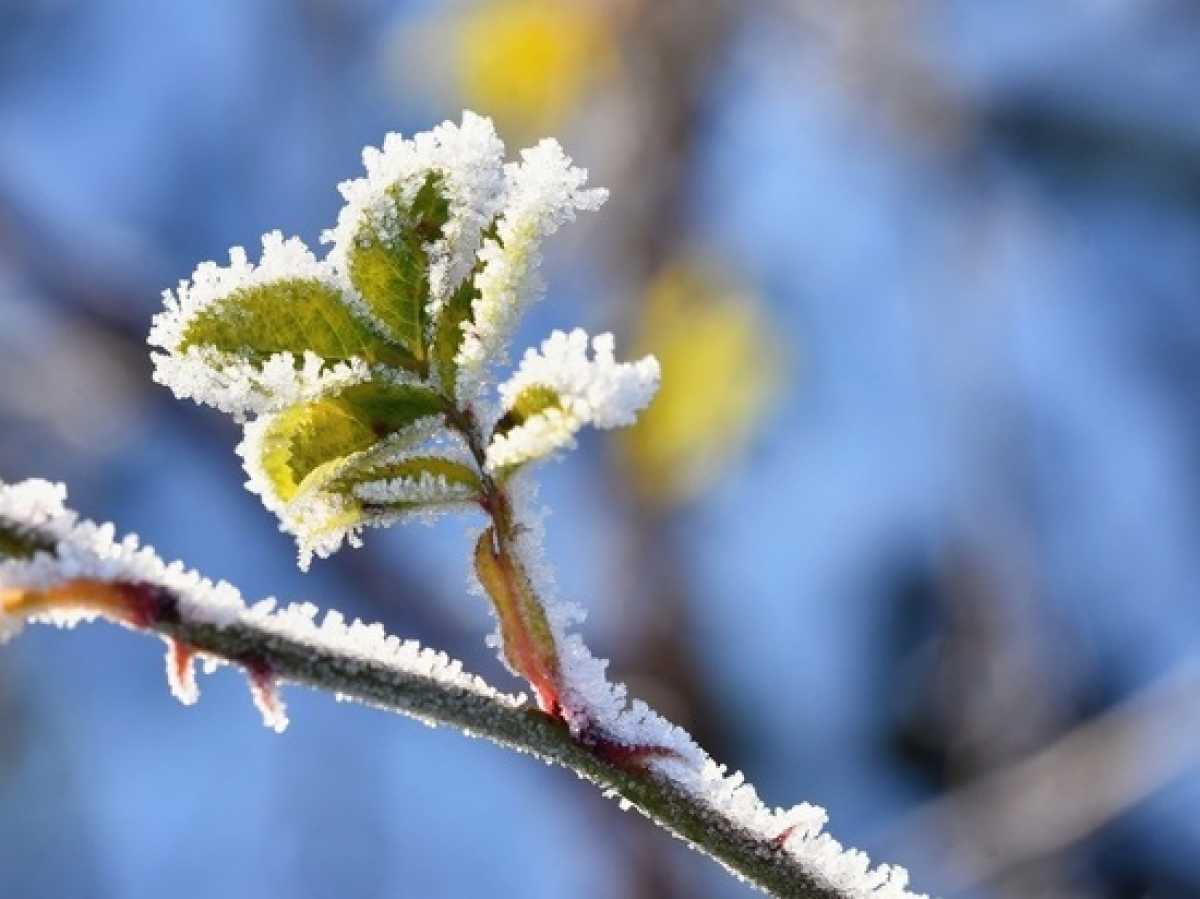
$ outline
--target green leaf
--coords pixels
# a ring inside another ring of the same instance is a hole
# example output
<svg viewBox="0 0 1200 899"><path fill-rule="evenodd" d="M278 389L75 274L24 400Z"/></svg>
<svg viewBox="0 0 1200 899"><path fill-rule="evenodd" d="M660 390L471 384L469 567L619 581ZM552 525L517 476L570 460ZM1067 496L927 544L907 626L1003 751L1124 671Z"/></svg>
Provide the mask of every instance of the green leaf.
<svg viewBox="0 0 1200 899"><path fill-rule="evenodd" d="M8 519L0 518L0 559L14 558L23 559L31 558L39 552L55 553L56 541L47 535Z"/></svg>
<svg viewBox="0 0 1200 899"><path fill-rule="evenodd" d="M475 267L447 300L435 325L433 352L439 378L447 395L455 395L458 367L456 359L464 337L463 325L473 320L473 301L481 295L475 285L475 278L482 268L482 263L478 263ZM494 222L482 235L483 240L498 240L497 228Z"/></svg>
<svg viewBox="0 0 1200 899"><path fill-rule="evenodd" d="M380 362L412 369L413 359L400 348L391 346L366 323L353 314L337 289L316 279L281 279L269 283L240 289L196 314L187 324L179 348L182 352L193 346L204 346L235 355L259 366L278 352L291 352L299 356L308 350L327 360L345 360L358 356L370 363Z"/></svg>
<svg viewBox="0 0 1200 899"><path fill-rule="evenodd" d="M456 359L464 337L463 325L472 319L473 301L480 295L474 284L473 272L447 300L436 326L433 349L439 377L444 389L448 395L453 395L456 388L458 365Z"/></svg>
<svg viewBox="0 0 1200 899"><path fill-rule="evenodd" d="M391 462L378 462L368 458L353 462L345 468L327 485L327 489L341 493L350 493L356 485L377 481L404 478L418 479L424 474L444 477L448 483L465 486L477 493L483 492L477 472L464 464L438 456L419 456Z"/></svg>
<svg viewBox="0 0 1200 899"><path fill-rule="evenodd" d="M551 388L543 385L532 385L521 392L506 413L497 423L492 435L502 435L522 424L530 418L548 409L558 407L560 403L560 398L557 392Z"/></svg>
<svg viewBox="0 0 1200 899"><path fill-rule="evenodd" d="M275 417L263 438L261 463L278 496L287 502L303 489L329 478L347 457L370 448L384 439L405 429L420 419L444 411L443 401L433 391L415 386L370 382L348 387L335 395L287 409Z"/></svg>
<svg viewBox="0 0 1200 899"><path fill-rule="evenodd" d="M349 273L352 282L374 314L383 322L392 338L403 346L420 362L426 359L425 329L429 296L429 259L423 247L439 238L449 215L449 204L441 192L441 176L431 172L410 204L404 205L396 185L387 190L393 205L384 221L364 221L360 226L349 254Z"/></svg>
<svg viewBox="0 0 1200 899"><path fill-rule="evenodd" d="M368 451L343 461L330 461L312 472L305 481L319 486L320 495L338 500L324 507L319 517L313 516L304 525L305 539L318 541L335 534L343 534L375 521L406 512L437 508L439 501L367 501L355 495L354 488L360 484L396 478L419 479L425 474L444 477L449 483L464 485L477 494L483 490L478 477L472 469L457 462L438 456L413 457L397 462L379 462L377 454ZM452 502L462 502L471 498L465 497Z"/></svg>

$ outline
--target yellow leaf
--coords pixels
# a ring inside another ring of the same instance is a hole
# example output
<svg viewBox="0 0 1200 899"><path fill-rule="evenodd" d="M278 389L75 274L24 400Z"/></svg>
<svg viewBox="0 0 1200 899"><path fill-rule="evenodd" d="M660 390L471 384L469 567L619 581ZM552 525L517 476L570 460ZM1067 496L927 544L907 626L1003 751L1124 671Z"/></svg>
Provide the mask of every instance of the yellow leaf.
<svg viewBox="0 0 1200 899"><path fill-rule="evenodd" d="M706 265L680 260L668 266L649 284L637 327L636 354L651 353L658 357L664 374L658 395L631 430L622 435L621 449L639 493L652 505L669 506L692 499L712 484L729 462L740 452L761 423L775 391L780 354L759 304L754 298L730 285L728 279Z"/></svg>
<svg viewBox="0 0 1200 899"><path fill-rule="evenodd" d="M599 13L590 3L566 0L493 0L477 5L463 15L455 27L457 80L466 104L494 116L506 131L526 134L553 128L575 107L586 90L612 66L613 56L610 37Z"/></svg>

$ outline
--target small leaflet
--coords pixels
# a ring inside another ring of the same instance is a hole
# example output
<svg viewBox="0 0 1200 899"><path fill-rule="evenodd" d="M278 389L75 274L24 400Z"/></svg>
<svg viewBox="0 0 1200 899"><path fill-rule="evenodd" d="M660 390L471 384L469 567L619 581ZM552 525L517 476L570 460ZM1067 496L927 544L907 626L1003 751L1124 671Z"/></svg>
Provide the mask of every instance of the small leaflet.
<svg viewBox="0 0 1200 899"><path fill-rule="evenodd" d="M615 362L613 335L605 333L591 339L593 358L588 358L589 336L580 328L568 333L554 331L538 350L528 349L517 372L499 388L505 412L519 408L524 397L537 396L537 411L502 433L499 428L487 450L487 466L495 472L574 446L576 433L587 424L606 429L633 424L638 413L649 404L660 383L660 368L653 356L631 363Z"/></svg>

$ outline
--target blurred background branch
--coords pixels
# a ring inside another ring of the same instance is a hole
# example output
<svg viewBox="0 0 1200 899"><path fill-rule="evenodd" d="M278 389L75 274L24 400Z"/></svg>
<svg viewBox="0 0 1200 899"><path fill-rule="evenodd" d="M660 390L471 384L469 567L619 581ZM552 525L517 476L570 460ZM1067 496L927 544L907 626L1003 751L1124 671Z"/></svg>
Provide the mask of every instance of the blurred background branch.
<svg viewBox="0 0 1200 899"><path fill-rule="evenodd" d="M1135 695L1070 731L1029 757L985 775L917 809L896 823L898 834L944 834L948 838L938 850L952 887L959 890L999 878L1067 849L1200 764L1200 742L1194 738L1200 718L1195 698L1200 694L1200 673L1194 661L1173 671Z"/></svg>

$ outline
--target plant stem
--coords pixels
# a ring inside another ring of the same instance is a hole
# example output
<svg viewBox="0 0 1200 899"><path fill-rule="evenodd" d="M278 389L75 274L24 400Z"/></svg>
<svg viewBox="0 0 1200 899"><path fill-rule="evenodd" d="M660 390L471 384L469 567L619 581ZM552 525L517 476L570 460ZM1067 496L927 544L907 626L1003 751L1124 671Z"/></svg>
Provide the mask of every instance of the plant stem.
<svg viewBox="0 0 1200 899"><path fill-rule="evenodd" d="M482 535L475 549L473 560L478 578L493 603L500 625L505 658L513 669L532 685L542 711L561 717L561 668L557 646L544 606L523 566L515 545L519 527L513 516L511 502L502 482L489 474L486 465L485 440L474 414L448 403L447 422L463 436L476 463L483 491L480 506L492 521L492 527Z"/></svg>

